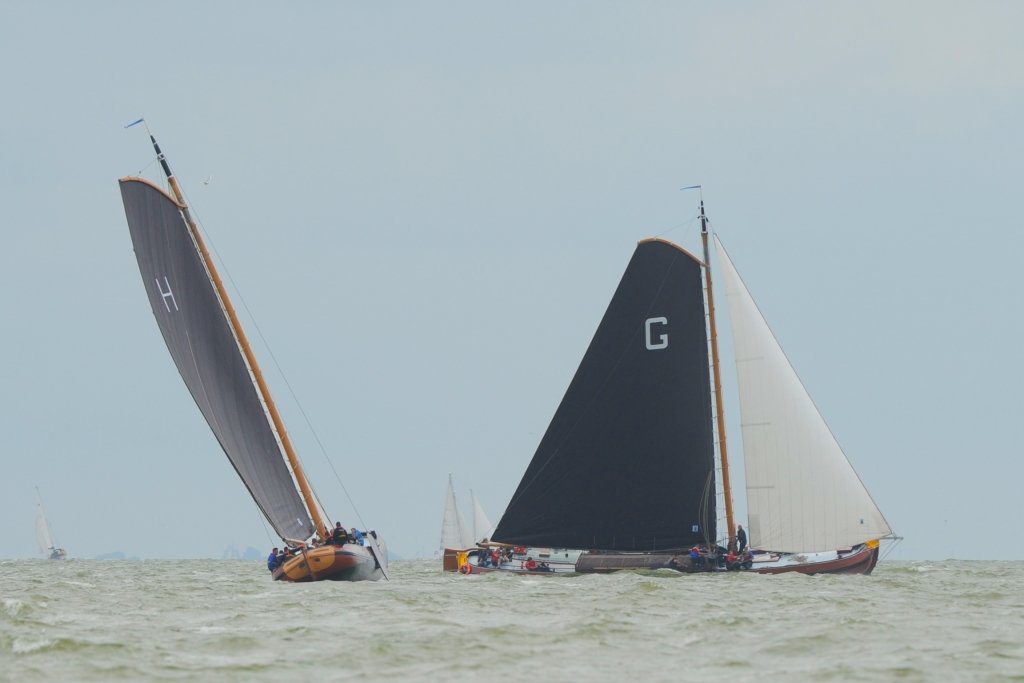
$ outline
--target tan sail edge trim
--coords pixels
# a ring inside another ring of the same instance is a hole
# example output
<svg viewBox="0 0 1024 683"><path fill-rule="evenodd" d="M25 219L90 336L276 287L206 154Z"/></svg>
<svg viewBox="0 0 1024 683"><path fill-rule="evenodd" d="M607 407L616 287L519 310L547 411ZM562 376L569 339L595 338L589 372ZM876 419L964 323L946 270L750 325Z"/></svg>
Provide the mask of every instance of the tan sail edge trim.
<svg viewBox="0 0 1024 683"><path fill-rule="evenodd" d="M657 237L644 238L638 242L638 245L642 244L655 242L662 243L677 250L697 263L702 266L706 266L705 262L684 248L675 243L663 238Z"/></svg>
<svg viewBox="0 0 1024 683"><path fill-rule="evenodd" d="M180 203L176 198L171 195L163 188L148 179L134 176L126 176L119 179L119 183L136 182L147 185L160 193L180 209L189 208L184 204Z"/></svg>

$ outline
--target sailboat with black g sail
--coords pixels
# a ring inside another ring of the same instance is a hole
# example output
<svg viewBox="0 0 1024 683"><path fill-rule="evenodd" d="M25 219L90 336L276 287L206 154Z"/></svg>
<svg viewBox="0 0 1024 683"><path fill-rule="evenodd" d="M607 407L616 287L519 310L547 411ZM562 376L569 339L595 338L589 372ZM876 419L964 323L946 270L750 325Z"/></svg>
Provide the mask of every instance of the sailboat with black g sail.
<svg viewBox="0 0 1024 683"><path fill-rule="evenodd" d="M701 202L703 260L667 240L652 238L639 242L582 361L490 541L498 548L467 552L460 572L604 572L625 569L673 568L682 571L752 570L760 572L869 573L877 563L880 540L896 538L821 418L719 244L734 331L747 478L750 549L737 547L722 399L707 222ZM725 529L719 528L717 476L721 477Z"/></svg>
<svg viewBox="0 0 1024 683"><path fill-rule="evenodd" d="M120 179L121 196L144 286L160 330L179 373L226 455L257 505L288 551L272 564L274 580L296 581L339 580L375 580L387 574L386 546L373 530L358 540L347 534L335 534L302 468L246 336L174 174L153 136L149 136L171 192L137 176Z"/></svg>

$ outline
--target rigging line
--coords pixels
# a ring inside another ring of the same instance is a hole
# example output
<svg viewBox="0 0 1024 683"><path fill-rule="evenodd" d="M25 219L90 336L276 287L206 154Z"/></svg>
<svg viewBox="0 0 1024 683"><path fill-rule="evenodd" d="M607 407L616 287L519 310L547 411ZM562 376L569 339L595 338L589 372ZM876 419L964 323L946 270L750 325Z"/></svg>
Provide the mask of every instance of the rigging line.
<svg viewBox="0 0 1024 683"><path fill-rule="evenodd" d="M691 218L683 222L671 226L659 232L655 233L655 237L662 237L678 229L689 229L699 218L699 214L695 214Z"/></svg>
<svg viewBox="0 0 1024 683"><path fill-rule="evenodd" d="M879 562L885 560L895 549L903 540L903 537L898 536L894 536L890 539L891 543L888 544L886 549L879 558Z"/></svg>
<svg viewBox="0 0 1024 683"><path fill-rule="evenodd" d="M151 167L157 161L157 157L154 157L148 164L138 171L137 175L141 177L145 171Z"/></svg>
<svg viewBox="0 0 1024 683"><path fill-rule="evenodd" d="M258 512L258 517L264 530L268 540L273 547L275 542L269 531L269 528L265 519L262 509L258 505L256 505ZM255 505L255 499L254 502Z"/></svg>
<svg viewBox="0 0 1024 683"><path fill-rule="evenodd" d="M235 282L225 262L199 216L191 200L182 187L182 192L191 208L198 227L205 233L206 239L221 265L222 268L265 347L283 381L329 465L363 529L368 528L339 474L324 445L311 422L275 355L250 309L240 289ZM322 509L324 507L311 482L309 487L313 489L314 497Z"/></svg>

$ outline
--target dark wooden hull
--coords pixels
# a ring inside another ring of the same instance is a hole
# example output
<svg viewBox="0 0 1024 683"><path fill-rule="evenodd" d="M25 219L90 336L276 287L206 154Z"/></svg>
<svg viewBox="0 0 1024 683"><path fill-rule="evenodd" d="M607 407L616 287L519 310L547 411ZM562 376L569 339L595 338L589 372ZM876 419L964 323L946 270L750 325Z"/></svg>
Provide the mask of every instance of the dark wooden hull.
<svg viewBox="0 0 1024 683"><path fill-rule="evenodd" d="M442 571L455 572L459 570L458 559L458 553L462 551L457 549L445 548L443 554L442 562L443 560Z"/></svg>
<svg viewBox="0 0 1024 683"><path fill-rule="evenodd" d="M274 570L273 575L274 580L297 582L319 581L323 580L346 581L377 580L383 576L373 556L365 547L352 544L341 546L323 546L310 549L293 557Z"/></svg>
<svg viewBox="0 0 1024 683"><path fill-rule="evenodd" d="M681 569L681 567L670 567L670 563L675 555L662 553L599 553L593 552L581 555L576 564L576 571L580 573L609 573L622 570L652 570L666 568ZM689 566L689 558L685 557L685 571L693 571Z"/></svg>
<svg viewBox="0 0 1024 683"><path fill-rule="evenodd" d="M722 567L691 566L689 556L654 553L585 553L580 556L573 570L543 571L528 571L516 566L484 567L468 562L459 569L456 551L445 552L444 570L449 571L460 571L465 574L483 574L497 572L519 574L542 575L573 573L609 573L617 571L648 570L667 568L686 573L726 572ZM761 574L800 573L809 575L820 574L870 574L878 562L879 546L875 543L858 547L852 551L827 560L786 561L795 556L784 556L780 563L760 567L756 564L750 569L741 569L733 571L748 571Z"/></svg>
<svg viewBox="0 0 1024 683"><path fill-rule="evenodd" d="M509 574L540 576L550 576L556 574L575 573L573 572L557 572L550 570L545 571L533 570L529 570L505 567L500 568L492 567L482 567L470 564L465 564L466 569L458 572L464 574L484 574L497 572Z"/></svg>

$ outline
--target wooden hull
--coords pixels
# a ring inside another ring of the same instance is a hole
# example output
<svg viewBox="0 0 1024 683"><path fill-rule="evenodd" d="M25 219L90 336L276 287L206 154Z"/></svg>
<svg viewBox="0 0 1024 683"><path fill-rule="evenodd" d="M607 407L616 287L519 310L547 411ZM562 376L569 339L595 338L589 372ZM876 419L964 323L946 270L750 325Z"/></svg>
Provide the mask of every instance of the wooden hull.
<svg viewBox="0 0 1024 683"><path fill-rule="evenodd" d="M458 571L464 574L483 574L497 572L517 574L543 575L573 573L609 573L617 571L648 570L667 568L686 573L727 572L724 567L692 566L688 556L652 553L604 553L592 552L580 554L574 564L552 563L552 571L530 571L523 569L521 559L505 562L499 567L477 565L475 556L466 557L460 565L458 556L462 551L451 550L445 552L444 567L445 571ZM779 555L763 562L755 562L753 568L730 570L769 574L796 572L809 575L818 574L870 574L878 562L879 548L876 541L845 552Z"/></svg>
<svg viewBox="0 0 1024 683"><path fill-rule="evenodd" d="M442 564L442 570L448 572L455 572L459 570L458 558L459 550L451 548L445 548L443 553Z"/></svg>
<svg viewBox="0 0 1024 683"><path fill-rule="evenodd" d="M772 574L795 572L809 575L820 574L860 574L867 575L872 572L878 561L879 549L876 543L873 547L866 545L859 548L848 554L842 555L834 559L830 559L814 562L798 562L784 565L761 567L756 566L750 570L757 573Z"/></svg>
<svg viewBox="0 0 1024 683"><path fill-rule="evenodd" d="M544 571L532 571L519 568L505 566L499 567L482 567L475 565L467 564L465 569L459 572L463 574L484 574L497 572L504 573L510 573L520 575L543 576L550 576L559 573L567 573L565 572L557 572L552 570Z"/></svg>
<svg viewBox="0 0 1024 683"><path fill-rule="evenodd" d="M323 580L346 581L379 580L383 575L373 555L363 546L351 544L340 546L324 546L308 549L285 562L272 572L274 580L297 582L319 581Z"/></svg>

